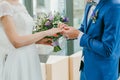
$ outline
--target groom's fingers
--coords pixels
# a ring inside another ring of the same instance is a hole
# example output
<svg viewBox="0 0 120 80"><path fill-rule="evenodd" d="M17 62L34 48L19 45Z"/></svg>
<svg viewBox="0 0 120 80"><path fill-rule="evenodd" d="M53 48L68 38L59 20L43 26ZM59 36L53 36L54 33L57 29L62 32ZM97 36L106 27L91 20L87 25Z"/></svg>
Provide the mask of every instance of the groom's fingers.
<svg viewBox="0 0 120 80"><path fill-rule="evenodd" d="M62 34L66 35L67 33L68 35L68 30L63 30Z"/></svg>

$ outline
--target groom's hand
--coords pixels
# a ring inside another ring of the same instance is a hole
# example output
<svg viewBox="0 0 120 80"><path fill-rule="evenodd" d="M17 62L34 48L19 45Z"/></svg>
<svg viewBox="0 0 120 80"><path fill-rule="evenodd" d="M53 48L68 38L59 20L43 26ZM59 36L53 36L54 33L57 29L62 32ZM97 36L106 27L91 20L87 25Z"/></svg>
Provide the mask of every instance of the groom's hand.
<svg viewBox="0 0 120 80"><path fill-rule="evenodd" d="M62 29L62 33L66 38L71 39L81 38L81 37L83 34L83 32L79 31L80 30L73 28L75 27L71 27L63 23L61 23L57 26Z"/></svg>
<svg viewBox="0 0 120 80"><path fill-rule="evenodd" d="M69 39L74 39L78 38L78 37L80 33L81 32L73 27L64 27L63 34L63 35Z"/></svg>

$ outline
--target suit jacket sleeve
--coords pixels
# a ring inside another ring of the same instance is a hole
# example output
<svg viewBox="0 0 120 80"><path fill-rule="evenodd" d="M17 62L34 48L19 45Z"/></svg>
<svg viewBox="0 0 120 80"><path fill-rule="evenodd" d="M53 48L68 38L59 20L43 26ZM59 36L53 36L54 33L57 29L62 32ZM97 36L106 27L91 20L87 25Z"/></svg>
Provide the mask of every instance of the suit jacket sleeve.
<svg viewBox="0 0 120 80"><path fill-rule="evenodd" d="M84 32L84 26L85 25L81 24L79 30L83 32Z"/></svg>
<svg viewBox="0 0 120 80"><path fill-rule="evenodd" d="M85 47L83 48L87 48L93 51L95 55L96 54L106 57L109 57L113 55L114 55L113 52L115 48L115 47L119 41L120 33L120 27L119 29L120 25L120 7L113 7L115 6L112 7L105 13L103 18L104 26L103 34L101 38L101 41L97 40L93 38L87 34L84 34L81 38L80 42L80 46Z"/></svg>

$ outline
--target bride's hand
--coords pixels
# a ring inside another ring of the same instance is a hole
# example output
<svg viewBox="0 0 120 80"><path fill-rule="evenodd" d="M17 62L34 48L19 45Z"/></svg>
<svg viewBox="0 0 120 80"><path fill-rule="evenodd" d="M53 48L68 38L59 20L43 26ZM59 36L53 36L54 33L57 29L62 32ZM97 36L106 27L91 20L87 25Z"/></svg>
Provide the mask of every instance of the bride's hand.
<svg viewBox="0 0 120 80"><path fill-rule="evenodd" d="M63 23L59 23L58 26L59 28L63 29L70 26L68 26L68 25Z"/></svg>
<svg viewBox="0 0 120 80"><path fill-rule="evenodd" d="M57 33L61 33L63 30L60 28L53 28L45 31L47 36L52 36Z"/></svg>
<svg viewBox="0 0 120 80"><path fill-rule="evenodd" d="M52 39L50 38L44 38L36 42L36 44L41 44L48 45L52 45Z"/></svg>

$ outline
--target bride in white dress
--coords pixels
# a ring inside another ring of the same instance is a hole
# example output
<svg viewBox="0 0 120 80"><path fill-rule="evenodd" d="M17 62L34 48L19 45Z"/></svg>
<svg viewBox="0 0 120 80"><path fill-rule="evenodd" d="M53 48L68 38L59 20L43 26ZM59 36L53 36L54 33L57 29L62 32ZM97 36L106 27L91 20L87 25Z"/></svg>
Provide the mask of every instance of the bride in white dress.
<svg viewBox="0 0 120 80"><path fill-rule="evenodd" d="M0 1L0 80L42 80L41 75L40 65L40 61L37 53L38 53L34 43L38 42L44 43L44 38L44 37L48 36L52 36L54 34L63 31L59 28L55 28L45 31L34 34L32 34L32 30L34 23L32 19L26 10L24 6L19 3L19 0L2 0L4 1ZM7 59L6 57L7 54ZM41 40L42 38L43 40Z"/></svg>

